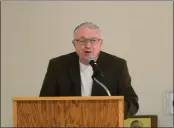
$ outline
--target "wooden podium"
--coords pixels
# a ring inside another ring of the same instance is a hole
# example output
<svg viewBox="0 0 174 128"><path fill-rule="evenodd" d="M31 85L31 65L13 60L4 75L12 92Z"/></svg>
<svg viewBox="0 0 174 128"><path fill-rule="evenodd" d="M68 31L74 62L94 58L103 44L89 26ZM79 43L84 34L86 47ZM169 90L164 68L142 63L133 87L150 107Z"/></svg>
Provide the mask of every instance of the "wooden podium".
<svg viewBox="0 0 174 128"><path fill-rule="evenodd" d="M121 96L92 96L90 97L30 97L26 98L24 97L20 98L20 97L13 98L13 113L14 127L50 127L48 128L55 127L53 128L62 127L80 127L78 128L85 127L123 127L124 119L124 98Z"/></svg>

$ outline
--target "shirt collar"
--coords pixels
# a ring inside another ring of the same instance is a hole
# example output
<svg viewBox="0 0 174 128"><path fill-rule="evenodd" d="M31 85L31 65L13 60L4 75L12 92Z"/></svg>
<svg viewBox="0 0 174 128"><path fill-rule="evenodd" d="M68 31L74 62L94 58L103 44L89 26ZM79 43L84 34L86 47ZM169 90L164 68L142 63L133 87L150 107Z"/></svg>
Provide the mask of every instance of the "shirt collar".
<svg viewBox="0 0 174 128"><path fill-rule="evenodd" d="M85 71L88 69L93 68L88 64L89 65L82 64L84 63L79 62L80 66L80 71L84 72Z"/></svg>

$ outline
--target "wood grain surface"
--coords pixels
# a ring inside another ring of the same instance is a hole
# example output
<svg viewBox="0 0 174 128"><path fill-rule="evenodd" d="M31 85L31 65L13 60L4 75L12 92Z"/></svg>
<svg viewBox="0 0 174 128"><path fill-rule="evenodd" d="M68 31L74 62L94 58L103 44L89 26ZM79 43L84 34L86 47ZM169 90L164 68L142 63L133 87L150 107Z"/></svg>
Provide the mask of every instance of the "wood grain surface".
<svg viewBox="0 0 174 128"><path fill-rule="evenodd" d="M32 101L36 101L40 100L39 101L45 100L49 101L48 100L54 101L52 100L57 100L55 101L60 100L123 100L123 96L73 96L69 97L13 97L12 100L15 101L30 101L28 100Z"/></svg>
<svg viewBox="0 0 174 128"><path fill-rule="evenodd" d="M54 100L21 100L21 102L18 98L18 101L13 101L18 103L14 104L17 106L16 114L17 127L70 127L115 127L119 126L122 122L122 120L120 124L120 119L123 115L123 102L122 105L118 105L119 101L121 104L122 100L90 100L58 100L60 101Z"/></svg>

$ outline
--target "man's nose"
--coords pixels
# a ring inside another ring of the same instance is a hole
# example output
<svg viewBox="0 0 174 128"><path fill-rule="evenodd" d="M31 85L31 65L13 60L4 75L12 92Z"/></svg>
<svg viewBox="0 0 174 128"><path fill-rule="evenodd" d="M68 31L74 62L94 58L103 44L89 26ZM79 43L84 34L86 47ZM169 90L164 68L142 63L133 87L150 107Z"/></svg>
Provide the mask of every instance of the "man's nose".
<svg viewBox="0 0 174 128"><path fill-rule="evenodd" d="M91 41L87 41L85 46L88 48L90 48L92 46L90 42Z"/></svg>

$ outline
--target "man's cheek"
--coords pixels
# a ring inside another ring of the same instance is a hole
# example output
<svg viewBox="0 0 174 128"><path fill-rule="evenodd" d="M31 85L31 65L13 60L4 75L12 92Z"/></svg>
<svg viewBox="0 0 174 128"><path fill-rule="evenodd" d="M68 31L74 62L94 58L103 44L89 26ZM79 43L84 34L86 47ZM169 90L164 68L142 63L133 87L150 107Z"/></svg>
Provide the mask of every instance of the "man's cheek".
<svg viewBox="0 0 174 128"><path fill-rule="evenodd" d="M97 52L98 52L96 48L94 48L93 53L94 56L96 56Z"/></svg>

